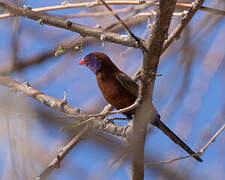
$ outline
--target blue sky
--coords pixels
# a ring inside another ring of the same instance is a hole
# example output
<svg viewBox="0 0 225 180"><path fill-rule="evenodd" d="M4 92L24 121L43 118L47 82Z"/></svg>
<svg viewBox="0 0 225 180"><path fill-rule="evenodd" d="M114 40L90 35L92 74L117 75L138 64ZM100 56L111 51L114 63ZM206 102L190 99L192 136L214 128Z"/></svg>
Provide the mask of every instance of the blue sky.
<svg viewBox="0 0 225 180"><path fill-rule="evenodd" d="M222 123L218 123L217 116L223 109L225 104L224 100L224 62L225 36L221 34L225 34L225 19L221 20L216 26L214 30L202 35L209 24L213 22L214 17L204 24L202 29L196 29L201 21L205 16L206 12L199 12L197 16L192 20L189 27L191 39L189 42L189 48L194 48L196 55L192 58L193 64L190 70L190 79L187 91L180 101L179 105L175 110L170 118L166 116L170 107L174 106L176 93L181 87L184 77L184 64L181 60L184 52L181 45L184 35L181 36L181 40L176 41L161 58L158 72L164 75L157 78L154 94L153 102L162 116L162 120L195 150L199 150L209 139L200 139L207 128L212 128L211 136L221 127ZM74 107L78 107L85 111L101 110L106 103L98 87L93 73L86 68L78 65L80 58L80 54L74 55L70 53L66 53L58 57L55 57L43 64L31 67L21 72L12 74L12 77L20 82L29 81L34 87L51 96L62 99L64 90L66 90L68 95L68 103ZM94 139L90 139L82 142L72 150L63 162L61 169L57 170L52 174L50 179L89 179L97 174L99 179L130 179L130 163L127 162L114 172L107 164L116 155L116 151ZM22 18L18 38L20 44L18 57L21 59L29 59L31 57L56 48L65 40L70 41L79 36L78 34L57 28L39 24L36 22ZM202 157L204 161L203 163L197 163L192 159L185 160L171 164L165 164L180 172L189 169L189 175L194 178L200 175L202 179L220 179L224 176L225 168L225 162L223 156L225 149L224 143L225 137L223 132L218 138L215 143L211 144ZM101 51L106 53L120 69L131 75L139 68L142 62L142 56L140 51L135 49L129 50L124 57L119 54L128 49L122 46L106 42L104 45L95 43L84 47L82 58L90 52ZM30 134L37 144L40 143L45 151L47 156L51 157L49 161L53 158L58 148L68 142L68 136L66 132L61 132L59 128L49 125L42 121L26 118L27 122L32 124L31 129L25 130ZM186 155L178 146L174 144L164 135L159 130L155 129L153 134L148 137L146 144L146 154L151 156L155 155L161 160L172 159L181 156ZM11 59L13 26L13 17L0 21L0 63L6 63L8 59ZM6 137L1 139L1 150L0 159L3 164L0 167L0 174L4 174L10 159L9 146L10 139ZM91 18L77 18L72 20L77 23L94 27L96 23L104 24L104 20ZM58 5L58 1L36 1L26 1L26 4L34 8L54 5ZM93 9L79 8L50 12L53 14L66 14L77 13L83 11L91 11ZM46 110L50 109L26 97L23 100L27 103L31 103L31 106ZM138 36L142 35L146 27L146 22L138 27L132 29ZM45 166L42 162L37 163L37 159L33 162L35 165L35 173L39 173ZM159 176L151 171L151 173L146 173L146 179L154 179ZM52 75L54 79L43 85L42 82ZM19 96L12 93L8 96ZM15 138L20 141L21 135ZM20 157L14 156L19 161ZM12 106L16 109L16 103ZM218 68L214 67L218 64ZM92 107L96 104L97 107ZM188 56L192 57L190 53Z"/></svg>

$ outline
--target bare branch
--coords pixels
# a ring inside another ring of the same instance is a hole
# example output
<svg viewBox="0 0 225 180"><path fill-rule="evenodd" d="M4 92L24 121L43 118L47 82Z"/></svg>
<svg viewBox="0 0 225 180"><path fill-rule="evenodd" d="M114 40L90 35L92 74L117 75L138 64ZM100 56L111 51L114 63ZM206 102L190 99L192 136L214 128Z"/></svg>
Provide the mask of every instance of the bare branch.
<svg viewBox="0 0 225 180"><path fill-rule="evenodd" d="M46 178L51 174L53 170L60 168L60 164L61 162L72 149L81 141L86 137L88 133L91 128L89 126L85 126L81 131L79 131L77 135L67 144L63 147L59 149L57 156L50 162L45 170L37 177L35 178L41 180Z"/></svg>
<svg viewBox="0 0 225 180"><path fill-rule="evenodd" d="M147 52L147 51L143 44L140 40L140 39L136 37L133 33L120 17L115 13L114 12L107 4L104 0L100 0L108 10L112 12L114 16L121 24L127 32L129 35L130 36L135 40L138 47Z"/></svg>
<svg viewBox="0 0 225 180"><path fill-rule="evenodd" d="M86 7L88 8L98 6L102 6L102 4L96 1L90 1L92 2L74 3L63 3L60 5L52 6L37 8L32 9L32 11L37 12L43 12L57 10L65 9L76 8ZM104 1L109 5L134 5L145 4L149 4L149 6L158 6L158 2L146 1L124 1L110 0L112 1ZM201 6L200 10L215 14L225 16L225 11L217 9ZM177 2L176 7L186 8L190 8L192 5L188 3L178 3ZM11 17L12 17L15 15L8 13L4 14L2 14L0 15L0 19ZM27 8L29 8L29 6L24 6Z"/></svg>
<svg viewBox="0 0 225 180"><path fill-rule="evenodd" d="M62 112L67 114L74 115L89 115L82 111L78 108L73 107L65 103L63 99L58 99L47 95L43 93L36 89L32 88L30 84L27 82L23 83L23 84L11 79L10 77L2 75L0 75L0 85L2 85L8 87L14 91L17 91L31 97L41 103L51 108ZM126 129L127 131L127 126L121 126L117 125L112 122L108 122L105 126L102 126L103 122L101 119L105 117L98 118L94 118L94 116L91 122L92 126L92 127L109 133L116 136L119 136L126 139L127 138L127 134ZM106 112L111 110L111 106L107 106L102 112L102 113L106 113ZM63 117L57 117L55 118L62 119L66 119Z"/></svg>
<svg viewBox="0 0 225 180"><path fill-rule="evenodd" d="M191 20L196 13L200 8L204 2L204 0L196 0L191 7L188 12L186 16L184 17L182 21L174 30L169 36L167 40L165 42L162 50L162 54L174 41L175 40L179 39L179 38L184 29Z"/></svg>
<svg viewBox="0 0 225 180"><path fill-rule="evenodd" d="M214 142L218 136L222 133L223 130L224 132L225 127L225 123L216 133L206 144L200 151L200 154L203 154L207 148L208 148L210 144Z"/></svg>
<svg viewBox="0 0 225 180"><path fill-rule="evenodd" d="M0 7L16 15L22 16L36 21L41 24L45 24L57 27L79 33L82 36L91 36L101 40L102 41L106 41L124 45L127 46L137 48L137 46L136 41L131 38L128 38L115 33L109 32L105 32L104 30L97 28L93 28L82 25L66 20L52 16L38 13L34 12L31 10L24 9L17 6L13 4L6 2L4 2L0 1Z"/></svg>
<svg viewBox="0 0 225 180"><path fill-rule="evenodd" d="M157 112L152 104L152 97L155 79L155 75L157 70L159 59L165 38L168 32L168 30L174 9L175 9L176 0L165 1L161 0L160 2L159 9L157 13L156 21L153 26L151 35L147 42L148 52L143 51L144 56L142 69L141 73L142 91L142 96L140 104L135 115L134 124L134 129L132 143L132 180L140 180L144 179L144 150L145 142L147 131L147 126L149 122L153 122L155 116Z"/></svg>
<svg viewBox="0 0 225 180"><path fill-rule="evenodd" d="M209 146L214 142L215 142L216 138L224 131L225 127L225 125L223 125L215 134L205 145L199 152L197 152L198 155L202 155ZM189 155L188 156L184 156L173 159L160 161L151 163L147 163L146 166L150 165L149 164L153 165L157 165L162 164L171 163L175 162L179 160L186 159L194 156Z"/></svg>

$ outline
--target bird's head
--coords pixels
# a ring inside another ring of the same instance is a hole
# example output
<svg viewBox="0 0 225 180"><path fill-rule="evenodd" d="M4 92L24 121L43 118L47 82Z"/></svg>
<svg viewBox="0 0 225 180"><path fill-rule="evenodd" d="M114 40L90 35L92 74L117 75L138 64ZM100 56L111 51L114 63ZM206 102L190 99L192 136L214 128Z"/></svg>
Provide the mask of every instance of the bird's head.
<svg viewBox="0 0 225 180"><path fill-rule="evenodd" d="M84 59L81 60L79 64L82 65L86 65L91 71L95 73L95 74L101 70L106 71L106 70L109 71L116 69L117 69L115 65L114 65L110 59L106 54L99 52L93 52L95 53L91 53L85 56Z"/></svg>

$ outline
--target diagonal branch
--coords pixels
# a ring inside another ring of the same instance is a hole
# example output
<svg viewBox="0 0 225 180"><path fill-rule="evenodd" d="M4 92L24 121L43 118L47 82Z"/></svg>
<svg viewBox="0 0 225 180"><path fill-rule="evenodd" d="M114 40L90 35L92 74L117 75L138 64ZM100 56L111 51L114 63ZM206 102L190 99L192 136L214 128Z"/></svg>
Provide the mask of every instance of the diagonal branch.
<svg viewBox="0 0 225 180"><path fill-rule="evenodd" d="M97 6L101 6L103 4L101 4L96 1L89 2L73 3L69 3L65 1L61 3L61 5L50 6L37 8L33 8L32 11L37 12L44 12L49 11L66 9L77 8L86 7L88 8ZM147 4L150 6L158 6L159 4L158 2L146 1L138 1L140 0L134 1L125 1L112 0L108 1L104 1L109 5L132 5ZM218 9L201 6L201 7L199 10L208 12L213 14L225 16L225 11ZM188 3L178 3L177 2L176 7L185 8L191 8L192 6L192 4ZM11 17L14 15L10 14L10 13L0 14L0 19ZM27 8L30 8L28 5ZM67 3L64 3L65 2Z"/></svg>
<svg viewBox="0 0 225 180"><path fill-rule="evenodd" d="M138 47L147 52L147 51L143 44L140 40L140 39L136 37L136 36L122 20L113 10L113 9L109 7L107 3L103 0L100 0L105 7L111 12L112 12L114 16L121 24L125 29L130 36L136 41Z"/></svg>
<svg viewBox="0 0 225 180"><path fill-rule="evenodd" d="M4 9L15 15L26 17L26 18L34 20L41 24L45 24L57 27L64 29L70 30L70 31L79 33L82 36L91 36L101 40L101 41L105 41L112 42L118 44L127 46L137 48L137 45L135 40L131 38L122 36L118 34L111 32L105 32L104 30L97 28L93 28L75 23L71 22L71 21L44 14L41 14L33 11L26 8L22 8L10 3L2 1L0 1L0 8Z"/></svg>
<svg viewBox="0 0 225 180"><path fill-rule="evenodd" d="M67 104L65 100L61 99L58 99L47 95L32 87L28 82L22 83L20 83L16 81L11 79L10 77L6 76L0 74L0 85L6 86L14 91L23 93L24 94L51 108L67 114L83 117L81 115L85 116L84 117L88 115L82 111L78 108L73 107ZM119 136L126 139L127 137L127 131L128 126L121 126L117 125L112 122L108 122L105 126L102 125L104 116L102 117L92 117L91 123L91 127L92 127L99 130L107 132L113 135ZM103 113L110 111L111 106L105 108L102 112ZM82 119L84 118L79 118Z"/></svg>
<svg viewBox="0 0 225 180"><path fill-rule="evenodd" d="M47 168L47 169L39 176L44 177L50 174L53 170L57 168L57 166L77 143L79 143L86 134L89 131L93 128L110 133L110 134L127 139L131 130L130 125L124 126L117 125L112 122L107 122L107 124L104 124L103 117L99 118L92 117L90 123L86 123L84 126L83 130L80 131L62 150L55 159L52 160L52 161ZM31 85L27 82L23 83L23 84L11 79L10 77L6 76L0 74L0 85L2 85L8 87L14 91L23 93L24 94L31 97L41 103L53 109L55 109L64 113L70 114L73 115L84 115L86 114L79 109L80 108L75 108L71 106L68 105L64 99L61 100L47 95L31 87ZM111 106L107 106L103 109L102 113L106 113L106 112L111 110Z"/></svg>
<svg viewBox="0 0 225 180"><path fill-rule="evenodd" d="M79 142L83 140L90 130L90 128L89 126L85 126L82 130L78 132L78 133L69 143L59 150L58 154L57 154L56 158L55 158L49 163L47 167L36 179L43 180L41 179L46 179L52 172L54 170L59 168L61 162L66 156Z"/></svg>
<svg viewBox="0 0 225 180"><path fill-rule="evenodd" d="M196 13L201 7L204 2L204 0L196 0L193 4L191 8L189 10L188 14L183 18L181 23L177 26L169 36L167 40L165 42L162 50L162 54L175 40L179 39L180 36L184 29L191 20Z"/></svg>

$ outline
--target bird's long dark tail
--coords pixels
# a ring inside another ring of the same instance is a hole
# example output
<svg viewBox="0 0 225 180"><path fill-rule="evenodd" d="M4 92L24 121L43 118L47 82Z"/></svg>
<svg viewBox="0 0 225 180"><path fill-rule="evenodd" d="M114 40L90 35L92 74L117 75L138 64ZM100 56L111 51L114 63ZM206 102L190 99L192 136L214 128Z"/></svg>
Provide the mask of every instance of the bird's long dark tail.
<svg viewBox="0 0 225 180"><path fill-rule="evenodd" d="M158 128L170 138L173 142L177 144L181 147L189 154L195 158L197 160L201 162L203 161L197 154L182 141L178 136L174 133L160 120L160 116L158 114L158 116L152 124Z"/></svg>

